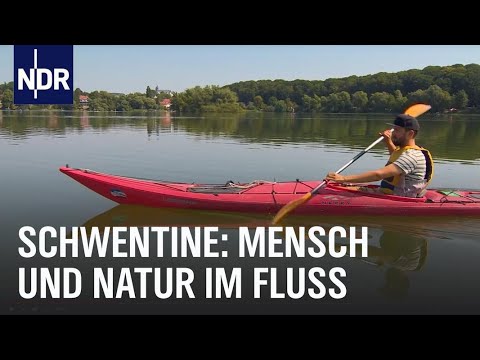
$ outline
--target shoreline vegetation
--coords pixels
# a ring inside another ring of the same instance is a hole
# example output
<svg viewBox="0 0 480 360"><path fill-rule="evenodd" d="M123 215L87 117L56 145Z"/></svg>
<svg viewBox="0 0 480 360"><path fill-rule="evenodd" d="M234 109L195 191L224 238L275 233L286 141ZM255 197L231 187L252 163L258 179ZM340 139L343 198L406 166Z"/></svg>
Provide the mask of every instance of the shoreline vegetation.
<svg viewBox="0 0 480 360"><path fill-rule="evenodd" d="M0 110L34 110L47 109L105 111L166 110L182 113L239 113L249 111L287 113L383 113L400 112L413 103L422 102L430 104L432 113L480 113L480 64L456 65L450 66L429 66L422 69L414 69L392 73L380 72L372 75L337 78L322 80L270 80L244 81L222 86L211 85L203 87L197 86L181 92L167 92L147 87L144 93L140 92L125 94L102 91L85 92L78 88L74 92L74 105L15 105L13 101L13 82L0 84Z"/></svg>

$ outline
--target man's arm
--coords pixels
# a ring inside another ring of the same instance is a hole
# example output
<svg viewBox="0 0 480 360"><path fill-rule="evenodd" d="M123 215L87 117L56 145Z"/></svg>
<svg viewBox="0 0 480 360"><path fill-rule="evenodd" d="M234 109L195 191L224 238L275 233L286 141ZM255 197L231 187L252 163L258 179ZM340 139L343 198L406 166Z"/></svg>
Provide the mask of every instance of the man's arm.
<svg viewBox="0 0 480 360"><path fill-rule="evenodd" d="M377 181L390 177L404 173L401 168L394 164L389 165L379 169L359 174L348 175L344 176L340 174L333 172L327 174L326 179L332 181L339 183L346 183L344 182L353 183L359 183Z"/></svg>

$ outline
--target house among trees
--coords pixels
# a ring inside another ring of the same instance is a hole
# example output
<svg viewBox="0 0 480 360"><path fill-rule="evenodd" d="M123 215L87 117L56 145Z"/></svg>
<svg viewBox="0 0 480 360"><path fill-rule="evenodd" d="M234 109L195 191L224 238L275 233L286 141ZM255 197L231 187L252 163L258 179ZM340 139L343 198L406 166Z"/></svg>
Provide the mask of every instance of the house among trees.
<svg viewBox="0 0 480 360"><path fill-rule="evenodd" d="M84 109L88 109L89 99L90 98L86 95L79 95L79 102L80 106Z"/></svg>
<svg viewBox="0 0 480 360"><path fill-rule="evenodd" d="M165 110L169 110L169 109L171 105L171 99L164 99L160 102L160 106L162 106Z"/></svg>

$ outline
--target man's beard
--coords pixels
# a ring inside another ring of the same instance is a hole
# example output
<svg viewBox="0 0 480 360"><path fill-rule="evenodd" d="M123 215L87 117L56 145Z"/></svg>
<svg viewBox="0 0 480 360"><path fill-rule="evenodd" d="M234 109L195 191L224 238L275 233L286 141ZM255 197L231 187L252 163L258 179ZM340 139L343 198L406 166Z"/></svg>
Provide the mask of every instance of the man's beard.
<svg viewBox="0 0 480 360"><path fill-rule="evenodd" d="M392 139L393 144L396 146L402 147L404 144L404 143L403 139Z"/></svg>

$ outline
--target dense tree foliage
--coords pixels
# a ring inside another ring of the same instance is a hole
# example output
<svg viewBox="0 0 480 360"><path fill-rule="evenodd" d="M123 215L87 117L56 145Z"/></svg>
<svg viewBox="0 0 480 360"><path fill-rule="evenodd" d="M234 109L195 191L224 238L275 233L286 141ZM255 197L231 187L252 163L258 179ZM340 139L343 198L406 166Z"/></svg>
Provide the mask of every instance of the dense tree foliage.
<svg viewBox="0 0 480 360"><path fill-rule="evenodd" d="M314 81L300 80L287 81L283 80L265 80L240 82L225 86L237 94L240 102L248 108L266 111L283 111L283 106L276 106L277 102L287 99L293 103L285 111L332 112L383 112L400 111L412 103L421 101L431 104L433 112L439 112L468 109L476 112L480 106L480 65L476 64L462 65L458 64L450 66L430 66L421 70L415 69L392 73L381 72L376 74L363 76L353 76ZM269 99L266 105L260 100Z"/></svg>
<svg viewBox="0 0 480 360"><path fill-rule="evenodd" d="M238 97L234 92L227 88L221 88L218 86L208 86L204 87L196 86L196 87L188 89L184 92L178 94L172 98L172 107L177 110L184 112L195 112L199 111L206 112L238 112L243 110L238 101Z"/></svg>

